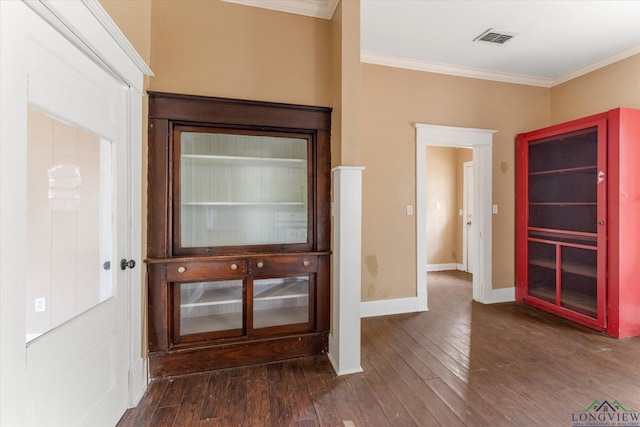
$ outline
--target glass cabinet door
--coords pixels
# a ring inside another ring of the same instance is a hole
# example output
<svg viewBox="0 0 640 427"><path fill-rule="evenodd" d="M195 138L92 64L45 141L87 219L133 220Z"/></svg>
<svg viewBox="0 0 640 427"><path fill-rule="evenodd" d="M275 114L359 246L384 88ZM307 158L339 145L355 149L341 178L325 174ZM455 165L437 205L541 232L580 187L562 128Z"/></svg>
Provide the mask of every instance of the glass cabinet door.
<svg viewBox="0 0 640 427"><path fill-rule="evenodd" d="M294 330L308 330L310 322L310 300L311 276L305 276L262 279L253 279L253 291L250 298L245 302L244 293L244 280L225 280L184 283L174 283L174 306L177 322L175 326L174 342L180 343L200 340L204 337L213 338L229 338L249 336L256 334L274 332L268 328L285 327ZM246 321L250 312L252 320Z"/></svg>
<svg viewBox="0 0 640 427"><path fill-rule="evenodd" d="M177 343L190 340L182 337L191 335L205 334L212 334L218 337L243 336L244 315L243 292L243 280L237 280L224 280L203 282L181 283L174 284L176 290L174 297L177 313L179 335L174 338Z"/></svg>
<svg viewBox="0 0 640 427"><path fill-rule="evenodd" d="M561 279L562 286L561 293L561 306L580 313L593 318L597 318L597 252L596 248L575 247L562 246Z"/></svg>
<svg viewBox="0 0 640 427"><path fill-rule="evenodd" d="M253 328L258 329L276 326L302 324L309 324L309 275L299 277L293 277L269 279L254 279L253 284Z"/></svg>
<svg viewBox="0 0 640 427"><path fill-rule="evenodd" d="M604 325L604 281L599 282L599 273L605 266L606 235L603 227L606 216L606 186L603 182L606 174L606 155L603 142L605 125L598 122L590 126L564 133L550 135L528 141L527 176L527 208L528 212L527 243L527 296L547 304L551 304L556 312L577 314L591 324Z"/></svg>
<svg viewBox="0 0 640 427"><path fill-rule="evenodd" d="M179 147L179 190L179 208L173 211L179 213L179 224L174 223L174 231L180 231L176 253L194 253L189 248L245 247L271 245L309 245L309 231L309 159L310 141L303 135L299 137L291 137L229 133L223 131L203 132L184 129L176 133Z"/></svg>

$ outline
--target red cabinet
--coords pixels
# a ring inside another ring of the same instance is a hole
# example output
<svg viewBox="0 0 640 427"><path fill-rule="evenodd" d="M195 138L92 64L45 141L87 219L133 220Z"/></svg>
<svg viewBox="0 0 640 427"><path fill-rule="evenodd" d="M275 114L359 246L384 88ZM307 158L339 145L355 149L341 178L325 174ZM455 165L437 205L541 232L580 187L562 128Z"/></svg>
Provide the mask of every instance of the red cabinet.
<svg viewBox="0 0 640 427"><path fill-rule="evenodd" d="M640 335L640 110L618 108L604 113L518 135L517 140L516 211L516 300L545 310L619 338Z"/></svg>

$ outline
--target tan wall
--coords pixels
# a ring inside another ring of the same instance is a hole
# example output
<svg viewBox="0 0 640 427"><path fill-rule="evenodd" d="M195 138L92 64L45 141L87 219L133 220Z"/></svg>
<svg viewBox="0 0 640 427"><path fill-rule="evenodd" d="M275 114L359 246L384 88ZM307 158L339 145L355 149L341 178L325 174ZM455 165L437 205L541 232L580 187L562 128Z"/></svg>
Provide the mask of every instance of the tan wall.
<svg viewBox="0 0 640 427"><path fill-rule="evenodd" d="M340 17L342 29L341 38L341 86L340 94L341 100L339 104L342 116L340 154L340 165L349 166L360 166L361 141L360 136L360 102L361 92L360 51L360 1L340 1L340 7L341 13Z"/></svg>
<svg viewBox="0 0 640 427"><path fill-rule="evenodd" d="M360 116L360 3L356 1L340 1L337 6L330 24L331 66L332 133L332 166L360 166L360 128L359 124Z"/></svg>
<svg viewBox="0 0 640 427"><path fill-rule="evenodd" d="M343 26L342 11L342 3L341 1L336 8L331 24L331 61L330 65L331 69L330 73L331 79L332 114L331 123L332 127L331 144L331 160L332 168L341 164L342 118L342 33Z"/></svg>
<svg viewBox="0 0 640 427"><path fill-rule="evenodd" d="M148 64L150 63L151 51L151 14L152 0L146 0L126 1L118 0L100 0L101 4L142 58Z"/></svg>
<svg viewBox="0 0 640 427"><path fill-rule="evenodd" d="M441 75L362 63L361 134L361 160L366 169L363 178L363 258L379 266L374 277L364 264L362 271L362 301L415 296L416 244L415 216L406 216L406 204L415 204L415 122L454 126L495 129L493 153L493 202L499 205L499 214L493 216L493 288L514 286L514 138L517 133L549 125L550 89Z"/></svg>
<svg viewBox="0 0 640 427"><path fill-rule="evenodd" d="M457 148L427 146L426 165L427 181L426 185L427 195L426 201L427 229L427 265L456 263L457 254L456 249L457 201L459 184L457 178Z"/></svg>
<svg viewBox="0 0 640 427"><path fill-rule="evenodd" d="M635 55L602 68L580 77L556 86L551 89L551 123L555 124L603 112L617 107L640 108L640 54Z"/></svg>
<svg viewBox="0 0 640 427"><path fill-rule="evenodd" d="M406 215L406 204L415 204L415 122L495 129L493 165L493 202L499 205L500 213L494 217L493 250L493 287L498 288L513 286L513 252L514 136L518 133L619 106L640 107L639 84L640 54L550 89L470 79L364 64L360 65L361 73L354 73L354 64L342 65L344 60L352 61L353 51L357 49L358 2L341 2L333 22L215 1L149 1L128 2L101 0L105 7L156 74L148 87L156 90L317 105L335 106L334 124L333 164L365 165L363 188L363 301L415 295L415 217ZM359 106L350 105L346 113L342 111L344 100L355 101L360 89L362 95ZM375 278L367 272L366 263L373 261L379 265ZM344 122L360 124L343 131ZM345 93L346 81L352 87Z"/></svg>
<svg viewBox="0 0 640 427"><path fill-rule="evenodd" d="M164 0L153 2L151 28L151 67L155 75L151 82L151 90L235 98L325 106L331 104L330 79L330 21L216 1L178 1Z"/></svg>

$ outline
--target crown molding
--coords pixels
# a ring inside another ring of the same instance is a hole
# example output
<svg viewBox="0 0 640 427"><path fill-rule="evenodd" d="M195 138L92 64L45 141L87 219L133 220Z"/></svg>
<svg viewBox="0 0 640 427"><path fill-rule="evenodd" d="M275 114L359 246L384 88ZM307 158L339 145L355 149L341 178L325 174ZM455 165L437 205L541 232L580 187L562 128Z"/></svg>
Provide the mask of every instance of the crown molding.
<svg viewBox="0 0 640 427"><path fill-rule="evenodd" d="M338 0L250 0L222 0L227 2L266 9L289 13L329 20L331 20L338 4Z"/></svg>
<svg viewBox="0 0 640 427"><path fill-rule="evenodd" d="M152 71L133 46L105 10L98 0L82 0L86 8L90 10L90 11L114 40L143 74L150 76L154 75Z"/></svg>
<svg viewBox="0 0 640 427"><path fill-rule="evenodd" d="M554 79L497 72L473 68L455 66L387 55L378 54L367 52L361 52L361 62L380 65L449 75L495 81L551 88L619 61L640 53L640 45L636 45L606 57Z"/></svg>
<svg viewBox="0 0 640 427"><path fill-rule="evenodd" d="M551 87L561 84L599 69L612 64L616 62L637 54L640 54L640 44L639 44L618 52L587 65L565 74L557 78L552 80Z"/></svg>
<svg viewBox="0 0 640 427"><path fill-rule="evenodd" d="M400 68L464 77L518 84L551 88L552 79L498 72L487 70L436 63L386 55L382 55L368 52L361 52L361 62Z"/></svg>

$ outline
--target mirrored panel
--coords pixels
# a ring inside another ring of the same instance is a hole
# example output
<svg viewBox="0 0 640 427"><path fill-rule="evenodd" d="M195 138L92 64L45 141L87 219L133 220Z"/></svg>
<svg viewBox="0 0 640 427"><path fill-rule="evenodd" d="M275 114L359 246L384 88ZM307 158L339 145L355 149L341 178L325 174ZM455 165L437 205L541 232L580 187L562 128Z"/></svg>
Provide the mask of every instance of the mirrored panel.
<svg viewBox="0 0 640 427"><path fill-rule="evenodd" d="M27 259L26 284L27 342L54 328L111 297L113 288L112 229L112 147L110 142L30 108L28 114L27 170Z"/></svg>

